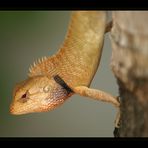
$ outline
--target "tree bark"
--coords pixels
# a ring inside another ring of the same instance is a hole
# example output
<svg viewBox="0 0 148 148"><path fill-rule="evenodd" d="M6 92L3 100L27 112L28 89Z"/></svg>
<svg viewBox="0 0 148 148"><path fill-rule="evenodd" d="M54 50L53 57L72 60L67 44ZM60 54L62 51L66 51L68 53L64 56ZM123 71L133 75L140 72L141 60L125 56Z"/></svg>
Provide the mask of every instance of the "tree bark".
<svg viewBox="0 0 148 148"><path fill-rule="evenodd" d="M114 74L117 79L118 84L119 88L119 93L121 100L121 109L120 107L121 114L121 118L119 132L119 137L144 137L148 136L148 12L140 11L142 12L136 11L117 11L112 13L113 25L110 37L112 46L112 50L111 67Z"/></svg>

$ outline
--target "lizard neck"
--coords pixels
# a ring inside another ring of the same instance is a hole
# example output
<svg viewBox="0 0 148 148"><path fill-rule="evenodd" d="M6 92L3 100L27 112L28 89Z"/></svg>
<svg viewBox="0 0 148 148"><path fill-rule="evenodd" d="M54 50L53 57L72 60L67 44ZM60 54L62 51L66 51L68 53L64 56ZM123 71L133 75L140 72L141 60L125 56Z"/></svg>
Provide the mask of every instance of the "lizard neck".
<svg viewBox="0 0 148 148"><path fill-rule="evenodd" d="M52 76L58 75L72 88L76 86L89 86L95 74L100 61L101 56L105 30L106 22L106 13L101 11L77 11L72 13L68 31L65 39L63 45L57 53L51 57L48 58L39 64L38 63L35 67L31 68L29 76L42 75L47 75L50 77L54 77Z"/></svg>

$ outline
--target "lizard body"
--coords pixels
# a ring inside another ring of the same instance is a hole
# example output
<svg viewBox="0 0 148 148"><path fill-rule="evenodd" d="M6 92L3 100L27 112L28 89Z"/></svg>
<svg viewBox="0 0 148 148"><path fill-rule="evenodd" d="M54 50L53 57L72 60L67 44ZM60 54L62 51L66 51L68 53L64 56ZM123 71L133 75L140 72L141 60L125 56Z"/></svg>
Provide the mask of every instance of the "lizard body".
<svg viewBox="0 0 148 148"><path fill-rule="evenodd" d="M29 70L29 78L26 80L20 83L15 87L13 95L13 100L11 104L10 111L13 114L24 114L34 112L42 112L51 110L64 103L66 99L75 93L85 96L104 101L113 103L114 105L119 106L119 102L115 98L108 94L102 91L97 90L88 88L96 72L100 61L102 50L104 38L106 23L106 13L101 11L77 11L72 13L71 19L68 31L63 45L57 53L51 57L45 58L34 64Z"/></svg>
<svg viewBox="0 0 148 148"><path fill-rule="evenodd" d="M82 86L80 85L88 86L93 78L99 64L103 44L104 36L106 21L106 13L104 12L90 11L86 12L82 11L83 12L73 12L69 26L68 32L65 40L63 45L57 53L52 57L50 57L46 60L40 64L39 64L30 70L31 71L29 75L32 77L36 75L40 75L46 74L51 76L55 75L59 75L70 87Z"/></svg>

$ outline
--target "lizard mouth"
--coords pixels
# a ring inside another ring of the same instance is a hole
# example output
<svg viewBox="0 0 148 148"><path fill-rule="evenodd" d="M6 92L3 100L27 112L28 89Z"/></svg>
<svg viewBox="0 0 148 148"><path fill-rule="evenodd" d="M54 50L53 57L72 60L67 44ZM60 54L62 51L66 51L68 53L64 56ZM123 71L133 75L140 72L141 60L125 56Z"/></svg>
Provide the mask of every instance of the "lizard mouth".
<svg viewBox="0 0 148 148"><path fill-rule="evenodd" d="M10 113L14 115L20 115L26 113L21 109L20 111L17 107L17 109L14 108L16 108L13 102L10 106Z"/></svg>

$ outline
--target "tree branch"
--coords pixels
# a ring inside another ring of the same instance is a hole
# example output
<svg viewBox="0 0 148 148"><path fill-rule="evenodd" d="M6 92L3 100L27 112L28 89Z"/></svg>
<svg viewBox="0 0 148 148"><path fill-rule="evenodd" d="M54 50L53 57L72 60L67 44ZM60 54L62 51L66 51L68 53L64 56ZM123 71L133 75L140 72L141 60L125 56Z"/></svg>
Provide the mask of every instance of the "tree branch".
<svg viewBox="0 0 148 148"><path fill-rule="evenodd" d="M121 120L119 132L119 137L139 137L148 136L148 12L129 11L123 12L113 12L113 27L111 31L111 41L113 50L112 54L111 65L112 70L117 80L119 88L119 92L121 100Z"/></svg>

